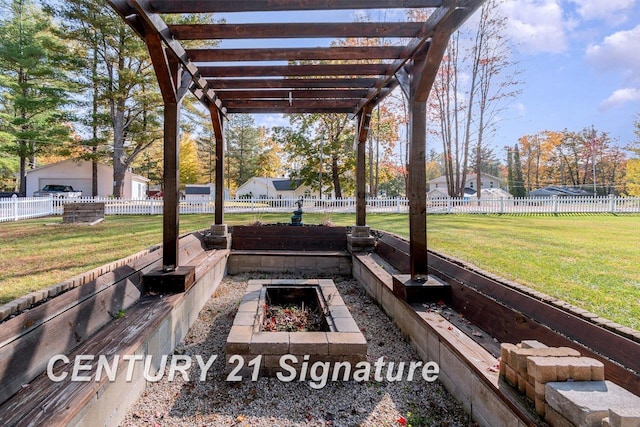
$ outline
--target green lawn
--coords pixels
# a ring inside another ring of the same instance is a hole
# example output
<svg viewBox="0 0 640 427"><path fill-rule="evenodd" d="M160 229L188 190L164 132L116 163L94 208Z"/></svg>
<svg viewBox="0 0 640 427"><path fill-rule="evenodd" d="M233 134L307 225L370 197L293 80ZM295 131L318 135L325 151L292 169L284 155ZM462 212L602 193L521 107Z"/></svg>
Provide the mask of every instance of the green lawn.
<svg viewBox="0 0 640 427"><path fill-rule="evenodd" d="M640 291L640 217L604 215L528 216L441 215L427 217L429 248L469 261L481 268L521 283L633 328L640 329L640 306L637 302ZM0 224L0 303L69 278L74 275L141 250L162 240L162 218L158 216L109 216L104 223L92 227L61 225L60 217ZM367 223L373 228L385 230L408 237L408 216L399 214L369 214ZM277 214L228 214L225 221L231 225L237 224L289 222L290 213ZM353 214L314 214L304 213L304 223L315 224L330 221L338 225L351 225L356 221ZM213 219L209 215L183 215L180 220L181 232L208 228Z"/></svg>

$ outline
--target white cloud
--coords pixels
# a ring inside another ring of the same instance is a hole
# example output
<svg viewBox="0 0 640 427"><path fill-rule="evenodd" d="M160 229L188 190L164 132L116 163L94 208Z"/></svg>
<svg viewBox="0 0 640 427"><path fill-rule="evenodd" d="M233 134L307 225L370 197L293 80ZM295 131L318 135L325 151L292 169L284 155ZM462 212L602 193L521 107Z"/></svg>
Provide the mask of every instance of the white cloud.
<svg viewBox="0 0 640 427"><path fill-rule="evenodd" d="M253 117L257 126L262 126L268 128L276 127L278 126L282 126L286 127L290 125L289 119L285 117L281 114L254 114Z"/></svg>
<svg viewBox="0 0 640 427"><path fill-rule="evenodd" d="M514 104L512 108L521 116L525 115L526 111L526 107L522 102L518 102Z"/></svg>
<svg viewBox="0 0 640 427"><path fill-rule="evenodd" d="M607 37L599 44L590 45L587 49L586 54L587 60L597 68L604 71L609 71L613 70L623 72L631 81L636 80L640 81L640 48L640 24L631 30L617 32Z"/></svg>
<svg viewBox="0 0 640 427"><path fill-rule="evenodd" d="M637 0L568 0L572 3L576 4L577 12L583 20L603 20L613 24L617 24L627 21L627 12L631 11Z"/></svg>
<svg viewBox="0 0 640 427"><path fill-rule="evenodd" d="M636 101L640 101L640 88L626 88L622 89L619 89L615 91L606 99L600 104L601 109L608 109L622 106L627 103Z"/></svg>
<svg viewBox="0 0 640 427"><path fill-rule="evenodd" d="M519 50L530 53L539 53L543 52L558 53L565 52L568 48L566 29L570 24L563 19L563 10L560 4L560 0L514 0L504 2L502 6L508 18L508 34L517 45Z"/></svg>

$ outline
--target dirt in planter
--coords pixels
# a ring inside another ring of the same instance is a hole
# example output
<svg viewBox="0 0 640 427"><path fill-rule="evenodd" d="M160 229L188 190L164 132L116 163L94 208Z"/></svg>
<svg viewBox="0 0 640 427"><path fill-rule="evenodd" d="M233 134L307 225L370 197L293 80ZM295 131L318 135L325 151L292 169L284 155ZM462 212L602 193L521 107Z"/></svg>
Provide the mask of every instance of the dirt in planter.
<svg viewBox="0 0 640 427"><path fill-rule="evenodd" d="M263 331L273 332L277 331L282 332L302 332L323 331L324 320L324 316L318 309L313 310L308 307L292 305L269 305L265 304L262 326Z"/></svg>

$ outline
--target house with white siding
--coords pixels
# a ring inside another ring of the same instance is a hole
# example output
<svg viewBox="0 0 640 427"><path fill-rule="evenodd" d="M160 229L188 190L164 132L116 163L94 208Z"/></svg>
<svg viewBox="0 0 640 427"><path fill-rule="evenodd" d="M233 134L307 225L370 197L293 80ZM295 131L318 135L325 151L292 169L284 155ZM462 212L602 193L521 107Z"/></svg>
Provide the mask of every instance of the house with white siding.
<svg viewBox="0 0 640 427"><path fill-rule="evenodd" d="M304 184L302 179L275 178L257 177L252 177L238 188L236 192L236 198L272 199L293 198L301 198L299 197L311 198L318 197L318 192L311 189L311 187Z"/></svg>
<svg viewBox="0 0 640 427"><path fill-rule="evenodd" d="M429 181L429 192L440 197L444 193L444 197L448 196L448 190L446 177L444 175ZM491 189L498 189L503 188L504 182L502 179L489 174L481 173L481 183L480 190ZM472 194L477 192L477 175L474 173L470 173L466 175L465 189L471 190Z"/></svg>
<svg viewBox="0 0 640 427"><path fill-rule="evenodd" d="M71 186L77 191L82 191L83 197L92 197L92 162L79 160L68 159L63 161L43 166L27 171L26 196L31 198L34 192L40 190L46 185L54 184ZM128 171L125 175L122 198L129 199L146 199L149 179ZM98 197L110 197L113 193L113 167L105 164L98 164Z"/></svg>

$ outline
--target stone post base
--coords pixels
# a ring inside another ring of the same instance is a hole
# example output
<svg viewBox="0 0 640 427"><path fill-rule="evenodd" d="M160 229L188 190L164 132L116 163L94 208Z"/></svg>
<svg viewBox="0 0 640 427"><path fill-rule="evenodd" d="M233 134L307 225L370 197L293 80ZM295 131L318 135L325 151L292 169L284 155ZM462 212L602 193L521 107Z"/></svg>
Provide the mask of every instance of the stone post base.
<svg viewBox="0 0 640 427"><path fill-rule="evenodd" d="M412 280L411 275L405 274L393 275L393 291L394 295L408 303L431 302L436 302L441 300L446 302L450 300L451 289L449 284L431 275L429 275L426 281L419 280Z"/></svg>
<svg viewBox="0 0 640 427"><path fill-rule="evenodd" d="M143 283L145 292L164 293L179 293L184 292L190 288L195 282L195 267L191 266L181 266L174 270L166 272L162 270L151 271L143 276Z"/></svg>
<svg viewBox="0 0 640 427"><path fill-rule="evenodd" d="M231 245L231 235L228 231L228 228L226 224L213 224L210 228L209 233L205 234L204 238L204 242L207 249L230 249Z"/></svg>
<svg viewBox="0 0 640 427"><path fill-rule="evenodd" d="M370 227L366 226L353 226L351 233L347 235L347 247L350 253L359 252L373 252L375 248L375 238L370 235Z"/></svg>

